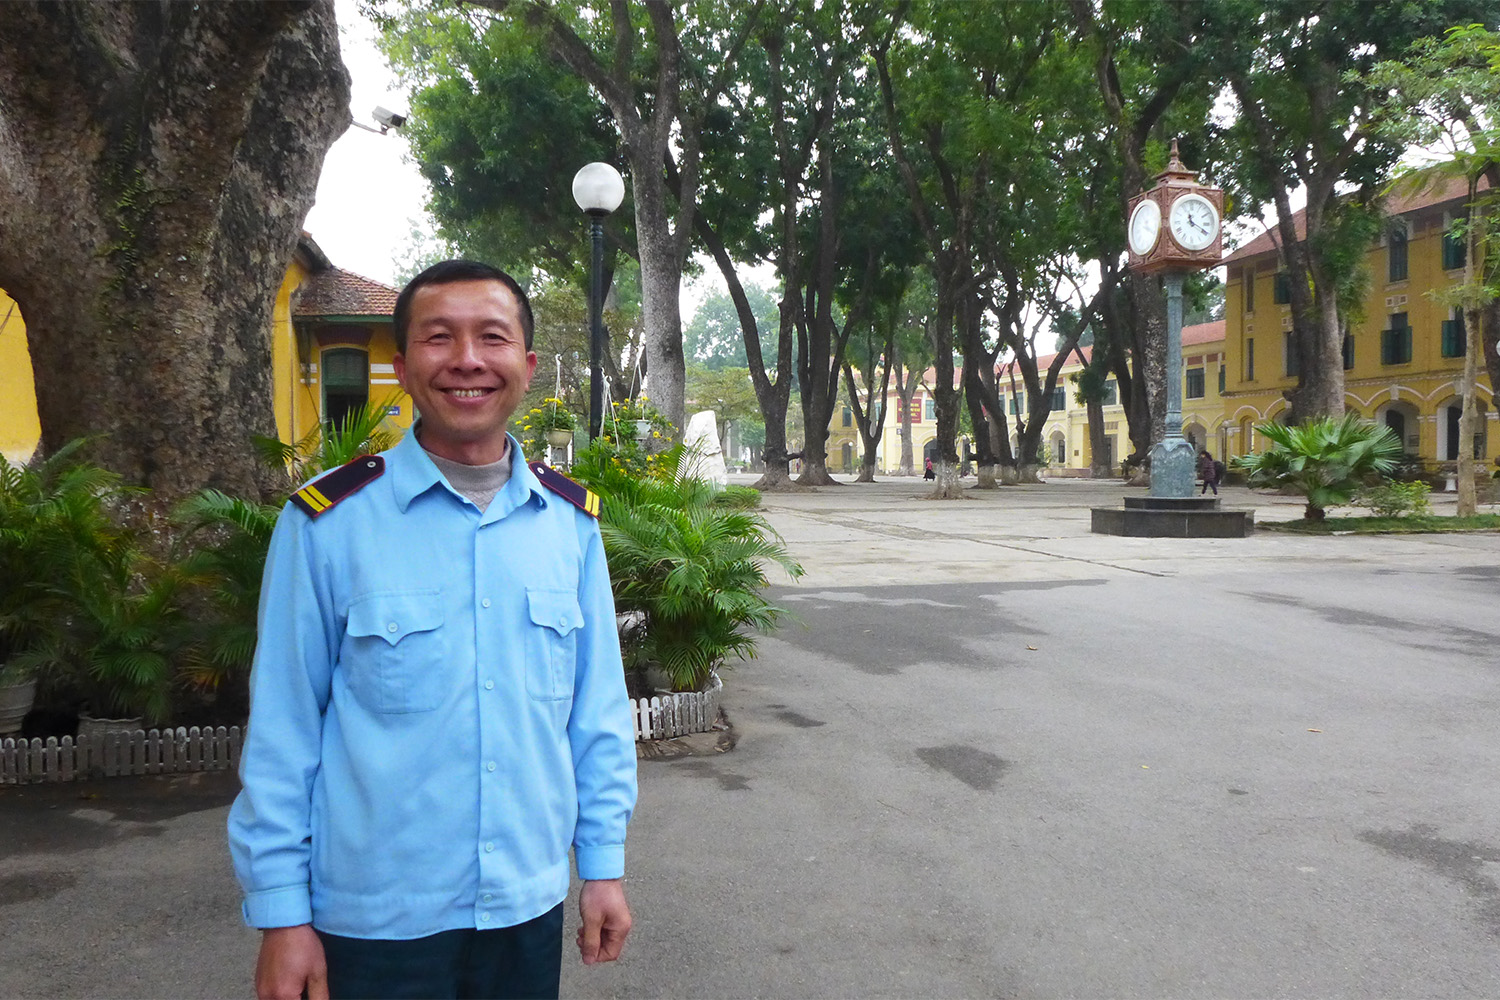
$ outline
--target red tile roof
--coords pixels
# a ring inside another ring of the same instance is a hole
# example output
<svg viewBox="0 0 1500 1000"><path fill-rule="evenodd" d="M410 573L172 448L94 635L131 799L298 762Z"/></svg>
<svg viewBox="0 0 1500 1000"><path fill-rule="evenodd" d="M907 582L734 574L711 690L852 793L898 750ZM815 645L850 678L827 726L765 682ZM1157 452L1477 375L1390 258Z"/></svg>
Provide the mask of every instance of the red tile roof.
<svg viewBox="0 0 1500 1000"><path fill-rule="evenodd" d="M1400 185L1387 197L1385 208L1388 215L1401 215L1464 197L1467 190L1465 179L1458 177L1447 177L1415 188L1410 185ZM1280 231L1273 226L1247 244L1221 260L1220 265L1234 263L1276 250L1280 245ZM1305 209L1296 211L1293 220L1295 233L1299 242L1306 237ZM1488 190L1488 182L1481 178L1480 190Z"/></svg>
<svg viewBox="0 0 1500 1000"><path fill-rule="evenodd" d="M332 267L310 275L299 288L300 295L293 314L301 318L323 316L366 316L388 318L393 315L398 292L395 288L336 267Z"/></svg>

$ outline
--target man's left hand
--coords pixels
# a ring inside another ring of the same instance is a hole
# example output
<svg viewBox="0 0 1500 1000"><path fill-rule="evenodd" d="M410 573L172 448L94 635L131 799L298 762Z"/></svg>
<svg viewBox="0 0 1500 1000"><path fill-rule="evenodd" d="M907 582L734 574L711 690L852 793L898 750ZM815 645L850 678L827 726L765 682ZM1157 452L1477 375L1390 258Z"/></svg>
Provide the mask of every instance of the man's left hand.
<svg viewBox="0 0 1500 1000"><path fill-rule="evenodd" d="M622 879L585 881L580 892L579 901L581 925L576 938L583 964L587 965L618 960L633 922L626 901Z"/></svg>

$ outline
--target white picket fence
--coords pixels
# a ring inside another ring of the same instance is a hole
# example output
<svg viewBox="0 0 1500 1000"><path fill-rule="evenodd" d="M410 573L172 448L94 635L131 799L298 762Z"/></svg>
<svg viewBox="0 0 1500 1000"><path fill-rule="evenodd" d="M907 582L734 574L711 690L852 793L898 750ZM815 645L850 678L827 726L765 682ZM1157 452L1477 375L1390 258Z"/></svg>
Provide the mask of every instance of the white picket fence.
<svg viewBox="0 0 1500 1000"><path fill-rule="evenodd" d="M192 727L110 732L93 736L34 739L0 739L0 785L74 780L85 778L224 770L238 767L242 738L241 727Z"/></svg>
<svg viewBox="0 0 1500 1000"><path fill-rule="evenodd" d="M637 740L665 739L688 734L711 731L717 718L720 698L723 686L721 680L715 675L713 686L706 692L670 694L632 700L632 713Z"/></svg>
<svg viewBox="0 0 1500 1000"><path fill-rule="evenodd" d="M0 738L0 785L66 781L89 778L237 769L243 736L241 727L194 727L111 732L90 736L37 739ZM666 739L687 734L711 731L717 719L723 683L715 676L713 687L705 692L668 694L632 700L631 711L636 740Z"/></svg>

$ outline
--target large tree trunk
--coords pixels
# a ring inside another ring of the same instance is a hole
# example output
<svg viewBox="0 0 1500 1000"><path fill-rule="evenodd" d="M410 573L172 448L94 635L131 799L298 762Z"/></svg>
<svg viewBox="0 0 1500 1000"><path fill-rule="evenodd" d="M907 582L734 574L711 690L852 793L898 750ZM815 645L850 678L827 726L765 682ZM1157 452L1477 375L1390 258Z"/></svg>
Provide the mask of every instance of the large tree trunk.
<svg viewBox="0 0 1500 1000"><path fill-rule="evenodd" d="M1113 474L1112 465L1103 459L1107 451L1102 402L1096 399L1090 399L1086 404L1086 409L1090 442L1090 478L1110 478Z"/></svg>
<svg viewBox="0 0 1500 1000"><path fill-rule="evenodd" d="M0 282L20 305L28 331L44 450L52 451L76 436L99 435L92 457L168 500L206 485L251 496L272 484L251 446L251 434L273 435L270 326L273 304L313 197L325 151L348 124L348 77L339 58L332 0L240 3L0 3Z"/></svg>
<svg viewBox="0 0 1500 1000"><path fill-rule="evenodd" d="M1465 358L1461 383L1462 407L1460 418L1457 466L1457 517L1473 517L1477 512L1474 451L1476 426L1478 420L1476 386L1479 364L1478 354L1483 340L1483 313L1477 304L1468 303L1465 308L1466 330ZM1484 262L1475 259L1485 245L1486 216L1477 203L1477 176L1470 175L1467 194L1468 224L1465 228L1467 244L1464 287L1475 288L1476 275Z"/></svg>
<svg viewBox="0 0 1500 1000"><path fill-rule="evenodd" d="M650 403L675 425L679 441L685 424L685 362L682 346L680 300L682 264L678 239L666 228L663 185L641 184L638 165L634 171L637 237L639 248L646 366L650 387Z"/></svg>
<svg viewBox="0 0 1500 1000"><path fill-rule="evenodd" d="M911 407L921 373L909 367L905 369L906 375L903 381L903 366L898 362L895 368L895 378L899 407L897 424L900 443L900 457L897 475L909 477L915 475L913 437L911 421Z"/></svg>

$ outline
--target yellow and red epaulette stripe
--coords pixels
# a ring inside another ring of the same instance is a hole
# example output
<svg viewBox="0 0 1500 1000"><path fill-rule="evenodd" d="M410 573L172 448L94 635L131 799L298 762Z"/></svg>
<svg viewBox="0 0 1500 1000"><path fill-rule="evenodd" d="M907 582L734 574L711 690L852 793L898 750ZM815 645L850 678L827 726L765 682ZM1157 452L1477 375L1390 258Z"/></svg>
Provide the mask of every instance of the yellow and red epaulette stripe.
<svg viewBox="0 0 1500 1000"><path fill-rule="evenodd" d="M385 461L378 455L361 456L293 493L289 500L311 517L317 517L383 474Z"/></svg>

